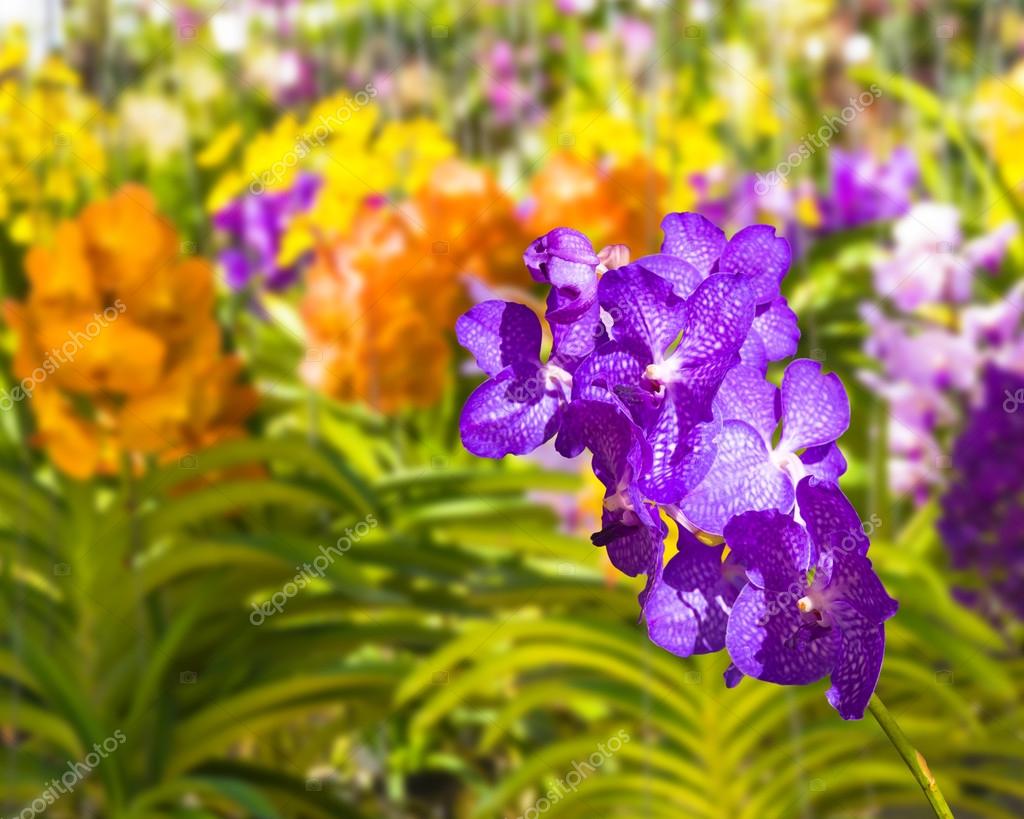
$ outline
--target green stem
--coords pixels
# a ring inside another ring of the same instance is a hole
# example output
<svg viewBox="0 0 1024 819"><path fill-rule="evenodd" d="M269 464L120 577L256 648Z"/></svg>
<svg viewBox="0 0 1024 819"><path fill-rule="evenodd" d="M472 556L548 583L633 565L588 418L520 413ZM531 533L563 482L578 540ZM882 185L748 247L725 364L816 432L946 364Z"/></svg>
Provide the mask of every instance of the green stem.
<svg viewBox="0 0 1024 819"><path fill-rule="evenodd" d="M915 749L879 697L875 693L869 701L868 708L902 758L924 792L930 803L935 815L941 819L954 819L954 815L948 805L923 755Z"/></svg>

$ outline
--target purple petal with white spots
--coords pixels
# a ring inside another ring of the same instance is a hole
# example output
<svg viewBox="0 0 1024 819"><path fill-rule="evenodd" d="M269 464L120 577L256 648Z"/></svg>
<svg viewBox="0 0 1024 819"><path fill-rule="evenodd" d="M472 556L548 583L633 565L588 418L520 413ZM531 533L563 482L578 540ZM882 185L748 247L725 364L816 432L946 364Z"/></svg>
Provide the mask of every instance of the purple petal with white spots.
<svg viewBox="0 0 1024 819"><path fill-rule="evenodd" d="M764 310L759 310L753 321L752 328L763 341L768 361L776 361L791 357L796 353L800 336L797 316L789 307L785 297L775 298Z"/></svg>
<svg viewBox="0 0 1024 819"><path fill-rule="evenodd" d="M467 450L481 457L500 458L507 454L526 454L549 439L557 431L560 412L567 398L561 385L549 386L543 370L517 369L508 367L479 386L467 399L460 416L460 430L463 443Z"/></svg>
<svg viewBox="0 0 1024 819"><path fill-rule="evenodd" d="M730 276L712 275L702 283L686 302L685 330L678 351L684 366L694 366L712 361L737 361L738 353L749 332L754 315L754 304L751 292L742 280Z"/></svg>
<svg viewBox="0 0 1024 819"><path fill-rule="evenodd" d="M835 553L831 577L826 588L826 594L844 602L872 623L880 623L892 617L898 609L898 603L888 595L872 567L871 561L866 557L855 554Z"/></svg>
<svg viewBox="0 0 1024 819"><path fill-rule="evenodd" d="M556 443L560 453L567 457L575 457L586 447L593 455L592 467L596 475L607 488L614 489L623 480L628 481L649 455L649 450L639 428L613 404L594 400L575 400L568 406L563 416L562 428Z"/></svg>
<svg viewBox="0 0 1024 819"><path fill-rule="evenodd" d="M586 399L605 401L617 404L641 426L653 421L659 405L659 399L648 389L644 387L642 379L645 368L649 362L649 353L643 345L637 342L610 341L601 345L579 365L573 376L573 400Z"/></svg>
<svg viewBox="0 0 1024 819"><path fill-rule="evenodd" d="M847 462L838 446L834 443L809 448L801 454L800 459L809 475L820 481L835 483L847 471Z"/></svg>
<svg viewBox="0 0 1024 819"><path fill-rule="evenodd" d="M796 602L777 592L746 584L733 605L726 632L726 647L735 666L744 674L769 682L787 685L811 684L829 674L835 666L840 640L839 630L807 622L799 611Z"/></svg>
<svg viewBox="0 0 1024 819"><path fill-rule="evenodd" d="M817 556L815 561L823 572L823 580L827 581L832 571L832 563L837 554L864 556L869 548L869 542L860 519L852 505L835 483L822 482L812 477L806 477L797 485L796 496L801 516L805 522Z"/></svg>
<svg viewBox="0 0 1024 819"><path fill-rule="evenodd" d="M791 250L787 239L775 236L775 229L768 225L754 225L743 229L733 236L722 252L719 261L719 272L743 277L750 284L756 303L761 304L772 301L779 296L780 283L788 271L791 260Z"/></svg>
<svg viewBox="0 0 1024 819"><path fill-rule="evenodd" d="M835 441L847 430L850 418L850 404L841 380L835 373L822 374L820 362L800 358L788 366L783 377L781 391L782 413L782 435L778 448L790 452Z"/></svg>
<svg viewBox="0 0 1024 819"><path fill-rule="evenodd" d="M653 576L642 601L644 619L646 620L649 639L658 646L678 656L687 657L695 653L698 631L698 613L706 610L707 601L698 611L682 603L676 591L665 582L662 576Z"/></svg>
<svg viewBox="0 0 1024 819"><path fill-rule="evenodd" d="M712 271L726 244L726 238L723 231L703 216L696 213L670 213L663 218L661 225L664 235L661 251L684 260L705 276Z"/></svg>
<svg viewBox="0 0 1024 819"><path fill-rule="evenodd" d="M725 422L715 442L715 460L702 481L688 492L678 504L689 521L708 533L721 534L733 516L747 510L771 510L788 511L793 505L793 490L789 477L772 464L762 436L745 422L733 420Z"/></svg>
<svg viewBox="0 0 1024 819"><path fill-rule="evenodd" d="M586 309L581 310L572 320L565 322L558 319L562 312L559 306L565 299L559 291L553 289L547 298L548 309L546 316L551 329L553 342L551 355L549 361L571 373L576 369L580 362L594 350L596 346L607 341L607 333L600 315L600 308L595 298ZM573 310L578 310L580 305L574 305Z"/></svg>
<svg viewBox="0 0 1024 819"><path fill-rule="evenodd" d="M540 366L539 358L542 332L540 322L532 310L522 304L493 300L480 303L458 318L456 325L456 333L459 343L474 356L479 367L490 376L495 376L506 367L525 363Z"/></svg>
<svg viewBox="0 0 1024 819"><path fill-rule="evenodd" d="M756 369L763 375L767 372L768 358L764 342L758 333L754 332L749 332L739 351L740 359L741 363Z"/></svg>
<svg viewBox="0 0 1024 819"><path fill-rule="evenodd" d="M830 611L837 631L841 636L837 656L837 661L831 673L831 687L826 693L826 698L844 720L861 719L877 684L883 660L885 643L884 626L870 622L851 607L837 602Z"/></svg>
<svg viewBox="0 0 1024 819"><path fill-rule="evenodd" d="M688 453L685 444L691 431L702 418L693 415L693 405L681 391L673 391L666 395L657 411L656 419L647 432L652 451L652 459L650 467L641 478L641 486L644 492L655 501L661 503L674 503L686 493L686 487L681 474L682 464Z"/></svg>
<svg viewBox="0 0 1024 819"><path fill-rule="evenodd" d="M680 468L680 474L682 478L682 485L687 488L696 487L705 477L714 463L717 453L716 440L721 433L723 423L720 417L713 417L711 421L697 424L687 437L684 449L685 455Z"/></svg>
<svg viewBox="0 0 1024 819"><path fill-rule="evenodd" d="M644 614L652 642L679 656L715 652L724 648L727 618L739 590L723 576L722 546L710 547L697 540L691 533L681 529L677 553L665 566L661 577L656 579L644 604Z"/></svg>
<svg viewBox="0 0 1024 819"><path fill-rule="evenodd" d="M695 267L683 259L673 255L663 253L646 256L635 260L635 264L661 277L671 284L674 292L682 298L688 297L700 284L704 277Z"/></svg>
<svg viewBox="0 0 1024 819"><path fill-rule="evenodd" d="M741 363L728 372L715 398L716 407L723 420L737 420L744 421L758 432L767 444L771 442L774 431L778 423L775 398L778 388L766 380L762 372L755 368Z"/></svg>
<svg viewBox="0 0 1024 819"><path fill-rule="evenodd" d="M612 334L614 339L639 341L646 345L654 358L659 358L683 329L686 316L686 301L674 294L670 283L653 273L633 263L605 274L600 281L598 294L601 306L612 316Z"/></svg>
<svg viewBox="0 0 1024 819"><path fill-rule="evenodd" d="M731 519L725 529L725 540L738 562L744 567L749 581L756 586L778 592L789 591L796 585L802 590L806 587L806 574L810 564L810 543L804 529L793 518L775 511L754 511L744 513Z"/></svg>

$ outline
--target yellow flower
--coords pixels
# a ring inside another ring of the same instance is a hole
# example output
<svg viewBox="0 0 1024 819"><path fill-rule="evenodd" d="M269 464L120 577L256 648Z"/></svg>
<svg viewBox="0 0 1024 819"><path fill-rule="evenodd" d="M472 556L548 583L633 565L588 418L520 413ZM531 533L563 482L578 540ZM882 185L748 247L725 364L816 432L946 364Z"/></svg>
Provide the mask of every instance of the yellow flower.
<svg viewBox="0 0 1024 819"><path fill-rule="evenodd" d="M436 122L423 118L380 124L380 111L372 101L372 89L353 93L342 92L319 102L303 119L288 113L270 128L248 139L239 165L228 169L215 185L207 203L215 211L246 191L257 193L289 187L298 173L314 172L324 180L315 202L307 213L291 222L283 237L278 262L287 266L321 242L328 242L345 235L366 201L399 201L421 190L439 163L455 155L455 146ZM229 151L233 134L220 135L203 151L203 161L213 164Z"/></svg>
<svg viewBox="0 0 1024 819"><path fill-rule="evenodd" d="M125 455L136 465L146 455L165 460L242 432L241 423L254 406L254 392L238 383L239 362L221 353L220 330L213 317L213 270L205 260L180 256L181 243L174 227L156 212L155 200L145 188L127 185L110 198L90 204L78 218L58 224L52 242L31 247L25 259L29 290L26 302L7 302L4 313L18 340L13 366L19 389L29 400L37 425L36 444L45 448L56 467L77 478L117 471Z"/></svg>
<svg viewBox="0 0 1024 819"><path fill-rule="evenodd" d="M50 57L31 76L11 75L0 81L0 213L8 223L9 237L19 244L48 240L60 218L75 208L95 190L103 187L106 170L106 158L101 136L106 117L97 102L81 92L77 75L59 59ZM18 52L14 54L0 59L15 60Z"/></svg>
<svg viewBox="0 0 1024 819"><path fill-rule="evenodd" d="M196 157L196 164L201 167L217 167L224 163L243 137L244 133L242 127L235 121L217 135Z"/></svg>
<svg viewBox="0 0 1024 819"><path fill-rule="evenodd" d="M971 113L979 137L995 161L1006 183L1013 189L1024 179L1024 155L1019 148L1024 142L1024 59L1004 76L986 80L979 86ZM1011 215L1005 204L991 209L987 216L990 225L1000 224Z"/></svg>

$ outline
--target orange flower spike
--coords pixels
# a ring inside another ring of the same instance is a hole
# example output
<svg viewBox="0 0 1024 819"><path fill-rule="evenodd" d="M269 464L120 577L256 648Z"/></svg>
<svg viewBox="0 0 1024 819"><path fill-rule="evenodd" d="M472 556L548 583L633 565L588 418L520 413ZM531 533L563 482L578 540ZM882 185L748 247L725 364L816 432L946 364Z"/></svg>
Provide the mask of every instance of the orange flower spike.
<svg viewBox="0 0 1024 819"><path fill-rule="evenodd" d="M203 259L182 258L178 232L159 214L148 190L129 185L110 198L92 204L78 217L57 229L58 245L32 248L27 257L30 290L26 302L5 304L5 315L18 337L13 366L37 422L36 440L59 469L77 478L118 471L125 458L139 469L150 455L162 460L244 432L242 423L256 403L252 390L238 383L239 361L221 354L221 333L214 317L213 268Z"/></svg>
<svg viewBox="0 0 1024 819"><path fill-rule="evenodd" d="M100 307L101 298L92 275L86 251L85 233L77 222L63 222L56 228L53 246L33 246L26 255L25 262L27 276L31 290L31 303L34 309L66 313L94 311Z"/></svg>

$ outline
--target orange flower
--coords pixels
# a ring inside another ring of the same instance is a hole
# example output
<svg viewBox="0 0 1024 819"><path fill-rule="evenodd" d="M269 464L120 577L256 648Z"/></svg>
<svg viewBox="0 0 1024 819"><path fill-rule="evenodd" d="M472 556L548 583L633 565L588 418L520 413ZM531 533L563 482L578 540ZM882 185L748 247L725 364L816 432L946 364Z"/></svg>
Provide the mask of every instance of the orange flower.
<svg viewBox="0 0 1024 819"><path fill-rule="evenodd" d="M627 165L614 167L609 170L573 154L561 153L556 155L532 179L530 185L530 210L526 218L526 226L531 237L539 236L556 227L573 225L586 234L597 248L610 244L627 244L633 258L655 252L660 241L659 223L663 209L662 200L667 189L667 181L655 168L638 157Z"/></svg>
<svg viewBox="0 0 1024 819"><path fill-rule="evenodd" d="M112 197L88 206L77 219L59 225L53 246L34 246L25 258L30 291L25 302L5 304L5 313L19 340L14 359L14 373L21 381L8 398L30 397L37 428L35 439L62 471L79 478L117 471L126 454L136 466L147 455L167 460L242 433L242 423L255 405L254 391L238 383L239 360L222 355L220 330L212 314L214 295L212 267L203 259L182 257L180 240L174 227L157 213L152 194L139 186L126 186Z"/></svg>
<svg viewBox="0 0 1024 819"><path fill-rule="evenodd" d="M308 276L303 312L309 335L309 349L302 373L308 382L339 399L363 401L386 413L435 404L448 380L452 360L451 333L456 318L468 305L464 280L469 274L492 284L514 281L521 268L521 251L527 242L515 218L514 205L488 173L454 160L439 164L425 187L399 209L367 206L357 216L350 232L340 241L318 248Z"/></svg>

